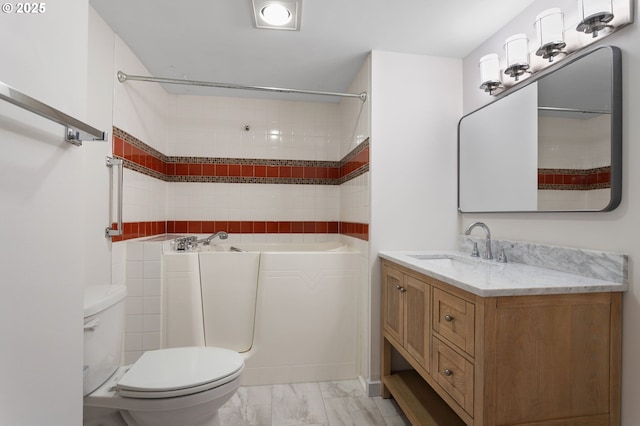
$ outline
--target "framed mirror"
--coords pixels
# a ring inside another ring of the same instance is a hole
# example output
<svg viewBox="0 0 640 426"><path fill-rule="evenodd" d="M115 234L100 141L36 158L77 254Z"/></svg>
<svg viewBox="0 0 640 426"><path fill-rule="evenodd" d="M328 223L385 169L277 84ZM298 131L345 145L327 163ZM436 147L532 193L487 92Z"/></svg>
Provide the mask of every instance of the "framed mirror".
<svg viewBox="0 0 640 426"><path fill-rule="evenodd" d="M458 127L458 209L462 212L498 212L611 211L619 205L621 196L622 138L622 110L621 53L617 47L603 46L579 54L528 78L519 85L505 92L494 101L461 118Z"/></svg>

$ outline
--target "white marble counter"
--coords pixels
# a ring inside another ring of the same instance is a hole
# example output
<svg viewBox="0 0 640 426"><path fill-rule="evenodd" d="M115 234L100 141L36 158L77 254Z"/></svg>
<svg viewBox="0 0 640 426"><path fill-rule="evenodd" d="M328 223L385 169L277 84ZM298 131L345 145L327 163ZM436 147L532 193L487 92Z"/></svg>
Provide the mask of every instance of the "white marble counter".
<svg viewBox="0 0 640 426"><path fill-rule="evenodd" d="M465 253L450 251L435 252L423 251L384 251L379 253L380 257L394 262L412 270L439 280L482 297L573 293L616 292L626 291L628 287L626 278L618 280L604 280L546 268L519 263L499 263L471 257Z"/></svg>

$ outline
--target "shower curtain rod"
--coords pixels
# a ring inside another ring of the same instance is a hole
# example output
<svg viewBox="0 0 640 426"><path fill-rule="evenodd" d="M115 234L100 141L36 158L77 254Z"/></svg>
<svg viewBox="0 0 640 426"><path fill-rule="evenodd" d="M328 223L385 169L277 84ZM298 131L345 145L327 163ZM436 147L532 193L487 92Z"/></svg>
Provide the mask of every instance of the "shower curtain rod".
<svg viewBox="0 0 640 426"><path fill-rule="evenodd" d="M118 80L122 83L129 80L134 81L141 81L161 83L187 85L209 87L231 89L249 90L284 93L292 93L343 97L358 98L364 102L367 98L367 92L362 92L358 94L352 93L329 92L305 90L270 87L239 85L224 83L201 81L166 78L150 77L146 76L128 75L121 71L118 71L117 76Z"/></svg>

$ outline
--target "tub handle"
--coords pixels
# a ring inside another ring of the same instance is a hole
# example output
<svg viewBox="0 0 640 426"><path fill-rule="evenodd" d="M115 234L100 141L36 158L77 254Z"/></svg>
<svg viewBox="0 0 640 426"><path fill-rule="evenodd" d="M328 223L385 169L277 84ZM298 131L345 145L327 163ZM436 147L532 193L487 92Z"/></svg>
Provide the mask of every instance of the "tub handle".
<svg viewBox="0 0 640 426"><path fill-rule="evenodd" d="M123 171L124 167L123 160L110 157L106 157L106 166L112 168L115 166L119 167L118 174L118 178L117 217L117 229L112 229L110 226L105 229L105 237L108 238L115 236L119 236L123 235L123 213L122 215L123 207Z"/></svg>
<svg viewBox="0 0 640 426"><path fill-rule="evenodd" d="M99 324L99 320L98 319L94 319L84 324L84 328L83 326L84 331L93 331L97 328Z"/></svg>
<svg viewBox="0 0 640 426"><path fill-rule="evenodd" d="M246 252L248 251L243 249L233 246L231 248L230 246L230 251L239 252Z"/></svg>

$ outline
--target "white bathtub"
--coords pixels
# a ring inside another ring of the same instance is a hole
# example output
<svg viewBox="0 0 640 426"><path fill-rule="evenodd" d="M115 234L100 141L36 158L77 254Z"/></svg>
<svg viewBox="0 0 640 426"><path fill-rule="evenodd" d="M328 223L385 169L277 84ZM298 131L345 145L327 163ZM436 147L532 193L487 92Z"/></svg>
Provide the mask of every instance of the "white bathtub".
<svg viewBox="0 0 640 426"><path fill-rule="evenodd" d="M219 243L188 253L165 252L163 258L164 330L164 346L206 345L231 347L242 352L248 347L243 383L249 385L347 379L357 377L358 253L337 242L318 243ZM247 316L254 305L255 317ZM232 246L245 252L230 251ZM249 285L253 279L257 287Z"/></svg>
<svg viewBox="0 0 640 426"><path fill-rule="evenodd" d="M219 243L208 245L200 245L197 250L199 252L209 252L232 251L232 248L246 251L257 252L287 252L350 252L354 250L338 241L327 241L329 242L313 243L256 243L252 242L244 243L240 242L234 243Z"/></svg>

